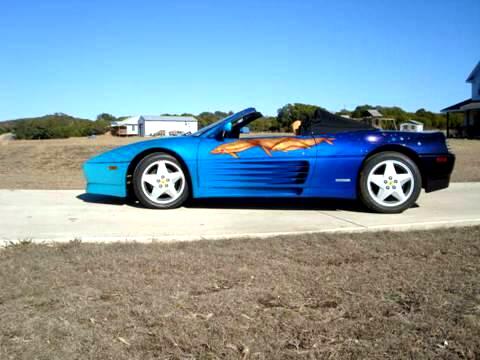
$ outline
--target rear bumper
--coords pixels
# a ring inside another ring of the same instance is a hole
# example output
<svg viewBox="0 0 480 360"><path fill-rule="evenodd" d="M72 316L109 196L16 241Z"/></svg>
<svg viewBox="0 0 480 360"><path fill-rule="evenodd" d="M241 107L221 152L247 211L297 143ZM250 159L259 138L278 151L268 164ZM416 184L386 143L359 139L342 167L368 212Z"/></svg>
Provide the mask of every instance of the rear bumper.
<svg viewBox="0 0 480 360"><path fill-rule="evenodd" d="M423 186L426 192L430 192L439 190L449 187L450 177L454 167L455 161L455 155L448 153L449 154L426 155L420 156Z"/></svg>

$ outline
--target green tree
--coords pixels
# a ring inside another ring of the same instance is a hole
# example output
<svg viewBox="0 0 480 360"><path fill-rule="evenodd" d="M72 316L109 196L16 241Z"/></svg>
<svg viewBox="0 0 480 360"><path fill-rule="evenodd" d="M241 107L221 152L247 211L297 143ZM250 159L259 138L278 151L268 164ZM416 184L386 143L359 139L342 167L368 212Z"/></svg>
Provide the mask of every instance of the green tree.
<svg viewBox="0 0 480 360"><path fill-rule="evenodd" d="M313 118L315 112L320 106L304 104L296 103L294 104L288 104L284 106L278 110L277 119L277 124L275 124L276 130L281 131L291 131L291 124L296 120L304 121Z"/></svg>
<svg viewBox="0 0 480 360"><path fill-rule="evenodd" d="M17 139L40 139L63 138L78 136L86 136L94 134L104 134L108 129L110 124L104 120L93 121L85 119L80 119L61 113L55 113L57 114L43 116L43 117L27 119L21 119L9 122L10 129L15 135Z"/></svg>
<svg viewBox="0 0 480 360"><path fill-rule="evenodd" d="M352 112L346 109L341 109L340 111L335 114L337 115L341 115L339 116L345 115L352 116Z"/></svg>
<svg viewBox="0 0 480 360"><path fill-rule="evenodd" d="M110 123L114 121L117 121L117 118L114 116L108 113L102 113L98 115L97 114L96 121L104 121Z"/></svg>
<svg viewBox="0 0 480 360"><path fill-rule="evenodd" d="M248 126L252 132L270 132L275 131L278 127L277 117L270 117L266 116L268 117L263 117L256 120L249 124Z"/></svg>
<svg viewBox="0 0 480 360"><path fill-rule="evenodd" d="M198 121L199 128L201 128L221 119L233 114L233 112L232 111L228 112L217 111L213 112L203 112L201 113L196 117Z"/></svg>

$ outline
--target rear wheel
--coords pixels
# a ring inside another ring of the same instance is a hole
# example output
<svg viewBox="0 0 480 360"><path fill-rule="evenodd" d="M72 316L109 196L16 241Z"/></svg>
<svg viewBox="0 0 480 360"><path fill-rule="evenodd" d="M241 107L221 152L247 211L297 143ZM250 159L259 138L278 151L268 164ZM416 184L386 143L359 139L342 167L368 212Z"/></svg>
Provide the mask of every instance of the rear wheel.
<svg viewBox="0 0 480 360"><path fill-rule="evenodd" d="M133 176L133 187L135 195L142 205L149 208L166 209L175 208L181 206L187 199L189 195L189 187L186 174L178 160L170 155L161 153L156 153L147 156L139 162L135 170Z"/></svg>
<svg viewBox="0 0 480 360"><path fill-rule="evenodd" d="M399 213L411 207L418 198L421 190L421 175L419 170L415 163L408 157L400 153L394 152L384 152L375 155L368 159L364 166L360 175L360 198L367 207L372 210L381 213Z"/></svg>

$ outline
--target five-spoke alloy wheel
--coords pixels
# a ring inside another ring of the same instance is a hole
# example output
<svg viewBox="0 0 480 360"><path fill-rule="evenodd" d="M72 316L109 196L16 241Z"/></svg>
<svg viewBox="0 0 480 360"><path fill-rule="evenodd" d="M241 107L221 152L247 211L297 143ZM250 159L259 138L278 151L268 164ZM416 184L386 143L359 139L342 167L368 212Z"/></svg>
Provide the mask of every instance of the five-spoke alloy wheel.
<svg viewBox="0 0 480 360"><path fill-rule="evenodd" d="M375 155L368 159L360 175L360 197L363 202L368 208L377 212L386 213L399 213L412 206L419 196L421 189L421 176L417 166L410 158L400 153L394 152L384 152Z"/></svg>
<svg viewBox="0 0 480 360"><path fill-rule="evenodd" d="M138 200L145 206L151 208L169 209L177 207L183 204L189 195L189 188L187 176L184 171L181 164L173 157L169 155L160 153L156 153L147 156L138 164L133 175L133 189Z"/></svg>

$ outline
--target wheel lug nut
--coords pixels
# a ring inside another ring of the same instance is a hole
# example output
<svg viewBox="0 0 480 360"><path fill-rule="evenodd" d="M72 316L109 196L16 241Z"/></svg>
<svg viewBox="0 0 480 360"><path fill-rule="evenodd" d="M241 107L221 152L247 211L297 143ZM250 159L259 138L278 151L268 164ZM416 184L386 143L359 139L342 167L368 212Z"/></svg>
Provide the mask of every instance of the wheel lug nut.
<svg viewBox="0 0 480 360"><path fill-rule="evenodd" d="M388 190L391 188L388 186L385 188Z"/></svg>
<svg viewBox="0 0 480 360"><path fill-rule="evenodd" d="M390 175L389 180L392 180L392 177Z"/></svg>
<svg viewBox="0 0 480 360"><path fill-rule="evenodd" d="M396 186L391 187L394 189L396 189Z"/></svg>
<svg viewBox="0 0 480 360"><path fill-rule="evenodd" d="M387 184L387 180L385 180L384 183Z"/></svg>
<svg viewBox="0 0 480 360"><path fill-rule="evenodd" d="M394 183L398 183L398 180L394 180Z"/></svg>

